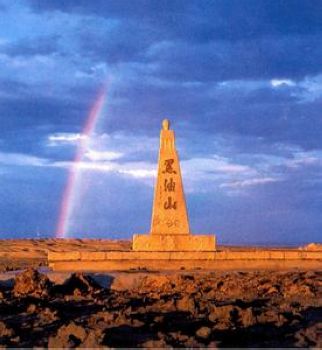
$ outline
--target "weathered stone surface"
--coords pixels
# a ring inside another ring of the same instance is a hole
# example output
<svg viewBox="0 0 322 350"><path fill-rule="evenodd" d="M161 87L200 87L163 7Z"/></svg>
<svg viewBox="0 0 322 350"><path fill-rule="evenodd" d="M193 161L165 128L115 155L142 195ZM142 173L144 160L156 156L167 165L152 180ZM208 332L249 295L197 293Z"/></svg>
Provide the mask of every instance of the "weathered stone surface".
<svg viewBox="0 0 322 350"><path fill-rule="evenodd" d="M307 250L311 251L309 250L318 251L322 251L322 244L320 243L310 243L308 244L303 247L300 248L303 250Z"/></svg>
<svg viewBox="0 0 322 350"><path fill-rule="evenodd" d="M139 291L149 291L164 292L172 290L171 281L168 276L160 275L156 275L154 276L147 276L142 279L141 283L139 283L138 288Z"/></svg>
<svg viewBox="0 0 322 350"><path fill-rule="evenodd" d="M53 294L63 294L70 295L79 296L93 292L101 289L100 285L89 276L85 275L81 273L73 273L62 285L56 286L53 290Z"/></svg>
<svg viewBox="0 0 322 350"><path fill-rule="evenodd" d="M199 235L179 235L169 234L165 235L161 234L153 234L149 235L133 235L133 251L151 251L149 252L157 251L215 251L215 236Z"/></svg>
<svg viewBox="0 0 322 350"><path fill-rule="evenodd" d="M51 348L65 348L76 347L80 345L85 339L87 335L86 330L82 327L77 325L73 322L71 322L67 325L63 325L65 326L60 327L56 335L49 338L48 343L48 347Z"/></svg>
<svg viewBox="0 0 322 350"><path fill-rule="evenodd" d="M167 345L164 340L149 340L142 344L142 348L146 348L159 349L167 348ZM169 346L168 348L170 348Z"/></svg>
<svg viewBox="0 0 322 350"><path fill-rule="evenodd" d="M208 327L202 326L204 327L199 328L196 333L197 337L207 339L211 334L211 329Z"/></svg>
<svg viewBox="0 0 322 350"><path fill-rule="evenodd" d="M264 249L262 252L252 250L234 251L222 250L224 251L117 251L106 252L106 260L94 260L89 252L87 256L88 260L68 261L69 256L68 252L62 252L51 261L51 255L48 255L49 267L56 271L111 271L131 269L169 270L192 269L201 269L206 270L213 269L228 270L237 269L254 270L258 269L262 270L275 269L292 269L300 267L304 269L316 269L320 270L322 265L322 251L307 251L304 257L301 250L284 250L283 255L276 258L270 257L271 253L276 251ZM292 252L292 258L288 259L288 252Z"/></svg>
<svg viewBox="0 0 322 350"><path fill-rule="evenodd" d="M195 302L191 295L184 295L184 296L176 301L176 306L177 310L187 312L194 313L195 309Z"/></svg>
<svg viewBox="0 0 322 350"><path fill-rule="evenodd" d="M0 321L0 337L9 337L13 336L14 333L12 329L6 326L6 324L4 322Z"/></svg>
<svg viewBox="0 0 322 350"><path fill-rule="evenodd" d="M253 309L251 307L247 307L249 308L239 310L239 315L241 322L241 323L244 327L248 327L251 326L256 323L256 317L255 317Z"/></svg>
<svg viewBox="0 0 322 350"><path fill-rule="evenodd" d="M31 295L35 297L39 297L48 294L51 286L51 283L47 276L38 272L37 270L30 268L32 269L28 269L20 274L15 278L15 282L13 291L14 295L18 297L20 296Z"/></svg>

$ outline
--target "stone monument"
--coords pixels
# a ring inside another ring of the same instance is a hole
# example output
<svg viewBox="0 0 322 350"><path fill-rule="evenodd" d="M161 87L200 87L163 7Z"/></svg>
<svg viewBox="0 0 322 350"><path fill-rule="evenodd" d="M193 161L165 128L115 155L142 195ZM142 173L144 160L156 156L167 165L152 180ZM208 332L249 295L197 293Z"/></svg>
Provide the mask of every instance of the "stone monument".
<svg viewBox="0 0 322 350"><path fill-rule="evenodd" d="M132 250L125 249L115 250L101 248L96 251L85 250L57 251L48 251L48 266L55 271L85 271L90 272L138 270L146 269L150 271L194 269L211 270L244 269L275 269L296 268L321 269L322 251L305 251L292 248L288 249L278 248L250 249L246 247L231 250L223 248L216 250L215 235L194 235L190 233L189 223L184 194L179 161L175 146L175 140L174 131L169 129L169 121L164 119L160 137L160 147L157 179L156 180L150 233L133 235Z"/></svg>
<svg viewBox="0 0 322 350"><path fill-rule="evenodd" d="M135 251L215 251L215 235L192 235L190 232L189 223L185 199L182 181L179 159L175 146L175 135L173 130L170 130L170 123L166 118L162 123L162 128L160 136L160 144L157 177L155 187L151 226L150 234L137 234L133 236L133 244L132 249Z"/></svg>

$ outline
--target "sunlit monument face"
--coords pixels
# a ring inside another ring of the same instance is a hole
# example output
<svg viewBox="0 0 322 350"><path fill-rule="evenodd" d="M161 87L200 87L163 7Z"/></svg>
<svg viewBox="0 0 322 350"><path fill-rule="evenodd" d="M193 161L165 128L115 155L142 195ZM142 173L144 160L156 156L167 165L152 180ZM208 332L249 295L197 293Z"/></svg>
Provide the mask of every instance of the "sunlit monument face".
<svg viewBox="0 0 322 350"><path fill-rule="evenodd" d="M174 131L169 129L169 122L166 118L162 123L163 127L161 131L159 156L158 173L155 189L151 227L151 234L189 234L189 224L183 188L179 161L175 146L175 138Z"/></svg>
<svg viewBox="0 0 322 350"><path fill-rule="evenodd" d="M162 129L160 135L160 144L158 166L158 172L155 187L152 216L150 235L134 235L133 242L133 250L141 251L179 251L183 250L194 251L211 251L215 250L215 241L214 236L195 236L191 235L183 187L179 160L175 145L175 135L173 130L170 130L170 123L168 119L164 119L162 123Z"/></svg>

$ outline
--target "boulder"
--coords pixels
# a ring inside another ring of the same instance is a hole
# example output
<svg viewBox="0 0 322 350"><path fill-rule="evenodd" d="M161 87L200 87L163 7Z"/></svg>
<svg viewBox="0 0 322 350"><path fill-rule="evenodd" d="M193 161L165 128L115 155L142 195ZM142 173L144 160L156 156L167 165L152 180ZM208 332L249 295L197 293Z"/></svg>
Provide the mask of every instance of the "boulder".
<svg viewBox="0 0 322 350"><path fill-rule="evenodd" d="M230 320L232 315L235 310L234 306L230 305L225 305L223 306L213 306L211 311L209 315L209 319L211 322L220 321L228 321Z"/></svg>
<svg viewBox="0 0 322 350"><path fill-rule="evenodd" d="M300 250L317 251L322 251L322 244L320 243L310 243L305 246L299 248Z"/></svg>
<svg viewBox="0 0 322 350"><path fill-rule="evenodd" d="M94 279L87 275L82 273L73 273L70 277L70 278L65 281L63 285L57 286L60 287L56 290L59 292L66 295L73 295L76 297L87 295L92 293L95 291L101 290L102 288Z"/></svg>
<svg viewBox="0 0 322 350"><path fill-rule="evenodd" d="M81 345L85 340L87 336L86 330L81 326L77 325L73 322L72 322L59 328L56 336L49 337L48 342L48 348L66 348L77 347Z"/></svg>
<svg viewBox="0 0 322 350"><path fill-rule="evenodd" d="M168 347L165 341L163 340L149 340L140 345L143 347L141 348L146 348L159 349L166 348Z"/></svg>
<svg viewBox="0 0 322 350"><path fill-rule="evenodd" d="M180 299L176 300L176 308L178 311L182 311L187 312L194 313L195 309L195 302L192 296L187 294L186 294Z"/></svg>
<svg viewBox="0 0 322 350"><path fill-rule="evenodd" d="M256 322L256 318L253 311L251 307L244 309L239 309L239 315L241 324L245 327L248 327L254 325Z"/></svg>
<svg viewBox="0 0 322 350"><path fill-rule="evenodd" d="M322 330L321 323L316 323L309 327L300 330L295 333L295 337L296 341L295 345L296 347L305 348L318 348L316 349L322 348L322 339L321 334Z"/></svg>
<svg viewBox="0 0 322 350"><path fill-rule="evenodd" d="M7 327L7 326L4 322L0 321L0 340L3 337L12 337L14 334L13 330L11 328Z"/></svg>
<svg viewBox="0 0 322 350"><path fill-rule="evenodd" d="M139 286L139 290L144 292L153 291L161 293L163 292L167 292L171 291L172 287L171 286L171 281L169 277L165 275L156 275L152 276L147 276L143 278Z"/></svg>
<svg viewBox="0 0 322 350"><path fill-rule="evenodd" d="M16 276L14 284L13 293L15 297L25 296L42 297L48 295L52 284L46 275L38 272L36 269L29 268Z"/></svg>
<svg viewBox="0 0 322 350"><path fill-rule="evenodd" d="M205 326L204 326L200 328L196 331L196 336L203 339L208 339L210 336L212 332L210 328Z"/></svg>

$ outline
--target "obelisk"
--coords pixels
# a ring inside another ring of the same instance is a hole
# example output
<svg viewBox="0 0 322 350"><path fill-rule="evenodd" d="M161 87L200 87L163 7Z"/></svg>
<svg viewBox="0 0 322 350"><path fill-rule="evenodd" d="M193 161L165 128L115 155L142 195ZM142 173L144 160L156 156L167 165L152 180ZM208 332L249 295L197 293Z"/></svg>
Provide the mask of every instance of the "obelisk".
<svg viewBox="0 0 322 350"><path fill-rule="evenodd" d="M135 251L215 251L215 235L191 235L190 230L181 174L179 159L175 145L175 135L173 130L170 130L170 123L166 118L162 123L162 129L160 135L160 144L157 177L155 187L150 234L134 234L132 249Z"/></svg>
<svg viewBox="0 0 322 350"><path fill-rule="evenodd" d="M151 234L190 234L189 225L185 199L183 188L181 173L178 155L175 148L175 138L174 131L169 129L169 122L166 118L162 124L163 127L160 136L160 144L157 179L155 189L153 207L151 226Z"/></svg>

